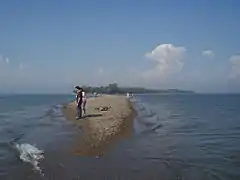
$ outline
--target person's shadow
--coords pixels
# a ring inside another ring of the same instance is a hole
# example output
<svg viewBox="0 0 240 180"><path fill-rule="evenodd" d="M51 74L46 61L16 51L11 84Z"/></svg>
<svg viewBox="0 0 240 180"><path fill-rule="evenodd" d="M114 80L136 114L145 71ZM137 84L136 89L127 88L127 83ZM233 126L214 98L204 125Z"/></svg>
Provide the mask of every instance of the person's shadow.
<svg viewBox="0 0 240 180"><path fill-rule="evenodd" d="M103 115L101 114L87 114L82 116L84 117L82 118L95 117L99 117Z"/></svg>

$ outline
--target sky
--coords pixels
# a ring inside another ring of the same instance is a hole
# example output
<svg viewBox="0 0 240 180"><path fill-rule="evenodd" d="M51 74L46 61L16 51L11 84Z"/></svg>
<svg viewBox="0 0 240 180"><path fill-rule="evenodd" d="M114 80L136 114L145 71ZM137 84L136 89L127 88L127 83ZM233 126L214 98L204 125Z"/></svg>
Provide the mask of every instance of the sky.
<svg viewBox="0 0 240 180"><path fill-rule="evenodd" d="M39 1L29 0L1 0L0 5L0 92L16 93L27 92L70 92L74 85L105 85L115 82L122 86L140 86L150 88L159 88L163 89L174 88L189 90L193 90L197 92L229 92L236 93L240 92L240 10L240 0L203 0L199 1L191 0L150 0L146 1L132 0L111 1L107 0L98 1L88 0L43 0Z"/></svg>

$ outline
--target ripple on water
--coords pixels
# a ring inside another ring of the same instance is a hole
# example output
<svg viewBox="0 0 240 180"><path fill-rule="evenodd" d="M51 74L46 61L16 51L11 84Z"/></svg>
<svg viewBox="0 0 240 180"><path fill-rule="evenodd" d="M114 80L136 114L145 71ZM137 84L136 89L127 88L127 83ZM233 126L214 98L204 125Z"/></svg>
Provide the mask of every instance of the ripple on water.
<svg viewBox="0 0 240 180"><path fill-rule="evenodd" d="M209 107L208 98L200 97L202 98L183 97L164 97L150 96L145 100L135 100L134 105L138 112L138 116L134 122L134 128L135 132L134 136L128 139L121 144L116 145L117 148L99 158L78 157L78 158L63 153L62 144L65 144L66 137L74 137L73 129L67 129L61 114L58 107L46 108L40 114L39 109L30 109L33 113L26 119L24 113L15 114L15 121L10 121L4 130L5 139L15 137L24 132L24 136L19 140L18 144L26 143L33 144L37 141L37 147L44 150L46 159L42 164L49 176L52 177L67 179L73 179L78 176L84 179L96 179L96 176L100 179L107 176L115 180L117 176L123 179L163 179L205 180L228 179L236 180L240 179L239 168L239 128L237 121L233 120L239 111L233 108L239 106L230 107L227 113L222 112L226 106L223 102L219 103L217 108ZM26 166L20 159L6 157L6 152L12 156L11 150L4 149L4 155L0 153L0 169L0 175L9 172L6 168L1 166L8 160L10 165L12 162L14 166L18 166L21 172L17 172L17 170L11 170L16 174L26 177L27 171L31 169L31 166ZM14 118L14 112L9 115ZM144 102L150 102L151 106ZM211 100L212 106L215 104ZM3 116L7 120L9 117ZM60 167L60 162L64 165ZM0 145L5 146L3 142Z"/></svg>
<svg viewBox="0 0 240 180"><path fill-rule="evenodd" d="M60 148L60 142L62 147L64 147L67 141L71 141L74 135L74 129L67 123L62 115L60 104L55 106L41 106L25 107L19 110L13 111L11 113L7 112L0 113L1 124L0 129L1 136L0 143L0 177L4 177L10 172L17 172L21 169L25 171L24 169L29 168L29 166L24 166L24 162L28 162L34 166L36 170L40 170L38 166L38 161L41 159L39 155L40 150L35 148L37 151L32 151L34 148L31 144L37 144L37 146L42 147L47 149L53 149ZM16 144L15 148L11 147L11 142L15 142ZM16 154L16 148L18 151ZM29 148L24 148L25 147L31 147ZM23 144L26 143L26 146ZM21 162L19 159L20 156Z"/></svg>

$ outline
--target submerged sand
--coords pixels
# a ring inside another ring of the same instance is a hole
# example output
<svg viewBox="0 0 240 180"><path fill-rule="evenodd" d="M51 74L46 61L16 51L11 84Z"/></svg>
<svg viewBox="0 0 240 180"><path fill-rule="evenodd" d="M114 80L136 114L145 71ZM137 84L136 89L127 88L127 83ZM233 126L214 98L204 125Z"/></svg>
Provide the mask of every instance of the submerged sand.
<svg viewBox="0 0 240 180"><path fill-rule="evenodd" d="M86 115L81 119L77 120L75 119L76 113L76 107L75 102L73 102L64 106L63 111L67 119L72 121L83 131L79 136L76 147L74 149L74 153L85 155L99 155L103 154L110 144L121 138L128 136L131 134L133 118L134 118L134 111L131 104L128 99L124 96L106 95L102 95L104 96L93 98L89 98L87 102L86 109ZM100 111L101 107L111 107L105 111Z"/></svg>

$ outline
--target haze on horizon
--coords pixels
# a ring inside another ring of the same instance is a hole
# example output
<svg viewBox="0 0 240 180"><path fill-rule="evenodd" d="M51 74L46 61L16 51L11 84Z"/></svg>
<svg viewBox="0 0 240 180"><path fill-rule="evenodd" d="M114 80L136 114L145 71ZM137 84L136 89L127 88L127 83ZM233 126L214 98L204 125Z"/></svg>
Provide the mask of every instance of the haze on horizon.
<svg viewBox="0 0 240 180"><path fill-rule="evenodd" d="M142 2L134 0L130 1L125 0L114 2L108 0L100 1L64 1L50 0L36 1L24 0L20 1L4 0L0 2L0 93L13 92L17 93L28 92L62 93L71 92L73 85L106 85L115 81L121 86L137 86L164 89L174 88L199 92L220 92L240 93L240 10L240 0L225 1L214 0L210 1L206 0L199 1L183 0L156 1L152 0Z"/></svg>

